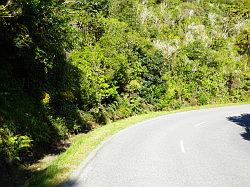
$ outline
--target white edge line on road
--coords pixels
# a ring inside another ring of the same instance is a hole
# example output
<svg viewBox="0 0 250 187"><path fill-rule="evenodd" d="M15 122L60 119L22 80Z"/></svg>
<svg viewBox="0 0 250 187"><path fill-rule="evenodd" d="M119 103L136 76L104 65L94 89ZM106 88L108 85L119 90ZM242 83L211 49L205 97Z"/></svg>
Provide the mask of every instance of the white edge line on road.
<svg viewBox="0 0 250 187"><path fill-rule="evenodd" d="M183 144L183 140L181 140L180 143L182 153L185 153L184 145Z"/></svg>
<svg viewBox="0 0 250 187"><path fill-rule="evenodd" d="M195 125L194 126L194 127L198 127L206 123L204 122L200 122L202 123L199 123Z"/></svg>

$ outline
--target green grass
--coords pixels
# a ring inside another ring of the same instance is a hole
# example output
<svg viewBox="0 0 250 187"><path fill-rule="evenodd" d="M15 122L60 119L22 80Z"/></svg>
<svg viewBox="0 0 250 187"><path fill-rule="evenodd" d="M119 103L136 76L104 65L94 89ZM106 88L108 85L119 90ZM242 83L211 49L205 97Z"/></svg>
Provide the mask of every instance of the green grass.
<svg viewBox="0 0 250 187"><path fill-rule="evenodd" d="M236 104L218 104L212 105L189 107L186 107L182 109L171 111L152 112L150 113L131 117L126 119L111 123L96 129L86 134L80 134L72 138L72 144L65 152L58 156L56 160L44 170L32 178L32 180L24 186L31 187L39 187L56 186L67 180L71 173L73 171L79 166L81 162L85 160L89 153L95 149L99 144L109 137L113 135L123 129L130 126L142 121L170 113L174 113L183 111L194 110L204 108L220 107L221 106L238 105ZM246 102L241 104L247 104Z"/></svg>

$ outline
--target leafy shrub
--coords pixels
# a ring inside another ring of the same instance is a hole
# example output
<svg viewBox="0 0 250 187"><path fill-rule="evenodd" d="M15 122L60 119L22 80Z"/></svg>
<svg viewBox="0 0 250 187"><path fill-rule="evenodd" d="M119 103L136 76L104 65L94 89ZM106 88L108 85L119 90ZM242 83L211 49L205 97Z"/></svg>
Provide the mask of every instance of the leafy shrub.
<svg viewBox="0 0 250 187"><path fill-rule="evenodd" d="M27 136L18 135L14 135L9 129L5 128L0 128L0 157L5 159L8 162L16 161L20 161L20 154L21 152L29 150L29 149L31 146L31 144L32 140ZM7 126L8 126L8 124L4 124ZM6 123L8 123L7 121Z"/></svg>

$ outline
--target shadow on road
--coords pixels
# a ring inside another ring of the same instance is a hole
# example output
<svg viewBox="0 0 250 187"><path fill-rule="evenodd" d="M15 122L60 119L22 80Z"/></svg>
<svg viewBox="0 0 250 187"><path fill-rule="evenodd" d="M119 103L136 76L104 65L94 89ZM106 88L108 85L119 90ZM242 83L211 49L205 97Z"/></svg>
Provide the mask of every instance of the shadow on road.
<svg viewBox="0 0 250 187"><path fill-rule="evenodd" d="M227 117L228 120L235 123L236 124L241 126L245 128L245 132L244 132L240 135L246 140L250 141L250 114L248 114L244 113L246 114L242 114L239 116L235 116Z"/></svg>

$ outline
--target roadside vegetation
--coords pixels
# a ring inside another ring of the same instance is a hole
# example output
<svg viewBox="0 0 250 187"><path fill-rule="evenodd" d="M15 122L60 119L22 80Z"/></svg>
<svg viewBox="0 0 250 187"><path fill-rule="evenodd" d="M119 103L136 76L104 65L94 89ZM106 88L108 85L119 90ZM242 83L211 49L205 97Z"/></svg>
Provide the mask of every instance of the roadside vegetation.
<svg viewBox="0 0 250 187"><path fill-rule="evenodd" d="M248 0L203 0L199 1L175 0L64 0L5 0L0 3L0 154L0 174L5 182L13 179L13 168L24 168L47 153L57 151L58 147L68 147L63 140L68 139L71 135L88 132L95 128L123 118L151 112L178 109L189 106L197 106L210 104L246 102L250 100L250 28L249 9L250 5ZM92 136L83 134L79 136Z"/></svg>

